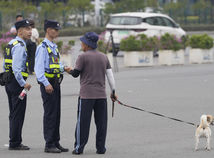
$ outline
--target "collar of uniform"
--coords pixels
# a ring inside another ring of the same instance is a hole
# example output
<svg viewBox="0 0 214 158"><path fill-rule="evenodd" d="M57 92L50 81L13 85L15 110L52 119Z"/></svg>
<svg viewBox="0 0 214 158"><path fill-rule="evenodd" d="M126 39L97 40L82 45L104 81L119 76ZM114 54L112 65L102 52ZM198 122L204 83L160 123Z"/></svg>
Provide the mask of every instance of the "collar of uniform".
<svg viewBox="0 0 214 158"><path fill-rule="evenodd" d="M57 46L52 42L50 41L46 38L44 40L45 43L46 41L47 45L53 48Z"/></svg>
<svg viewBox="0 0 214 158"><path fill-rule="evenodd" d="M26 44L24 40L18 36L17 35L15 39L19 41L23 42L23 43L26 47Z"/></svg>

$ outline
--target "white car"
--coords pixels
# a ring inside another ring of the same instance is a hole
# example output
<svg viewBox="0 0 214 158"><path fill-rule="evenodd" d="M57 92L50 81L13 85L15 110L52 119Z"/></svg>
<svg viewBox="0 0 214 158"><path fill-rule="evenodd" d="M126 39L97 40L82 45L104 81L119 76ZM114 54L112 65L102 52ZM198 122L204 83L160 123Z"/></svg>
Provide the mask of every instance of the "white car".
<svg viewBox="0 0 214 158"><path fill-rule="evenodd" d="M186 35L186 32L168 16L163 14L157 13L134 12L126 12L128 13L113 14L110 19L109 23L106 25L106 29L105 40L108 41L110 36L110 31L112 31L113 38L115 45L115 47L119 49L119 44L122 39L127 37L131 35L145 34L150 37L153 36L157 36L159 37L164 34L167 33L176 35L177 37L181 37Z"/></svg>

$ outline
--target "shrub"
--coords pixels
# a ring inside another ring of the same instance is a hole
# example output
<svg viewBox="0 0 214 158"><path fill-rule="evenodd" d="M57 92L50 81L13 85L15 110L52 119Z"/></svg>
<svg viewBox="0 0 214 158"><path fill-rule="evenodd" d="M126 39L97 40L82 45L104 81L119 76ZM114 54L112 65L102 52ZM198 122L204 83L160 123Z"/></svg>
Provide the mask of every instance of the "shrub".
<svg viewBox="0 0 214 158"><path fill-rule="evenodd" d="M0 41L1 49L0 53L1 52L2 54L5 49L10 40L12 40L11 33L9 32L5 33L2 33L1 36Z"/></svg>
<svg viewBox="0 0 214 158"><path fill-rule="evenodd" d="M87 32L97 32L95 33L99 34L104 31L105 31L106 28L104 27L72 27L68 28L65 28L59 31L59 35L60 37L67 36L81 36L85 34ZM45 35L44 31L42 30L39 32L40 36L40 37L44 37Z"/></svg>
<svg viewBox="0 0 214 158"><path fill-rule="evenodd" d="M160 42L160 49L163 50L172 50L176 51L182 49L184 49L184 44L183 46L182 40L181 38L177 38L175 35L171 35L167 33L165 34L162 36L161 35Z"/></svg>
<svg viewBox="0 0 214 158"><path fill-rule="evenodd" d="M144 34L142 34L135 37L133 36L129 36L129 37L122 40L120 44L120 50L127 51L153 51L158 49L159 45L159 41L157 37L156 36L152 37L148 37Z"/></svg>
<svg viewBox="0 0 214 158"><path fill-rule="evenodd" d="M69 40L68 43L70 46L74 46L75 44L75 40Z"/></svg>
<svg viewBox="0 0 214 158"><path fill-rule="evenodd" d="M141 51L142 49L142 45L140 40L136 39L136 37L134 36L130 36L126 38L121 40L120 45L120 50L125 51Z"/></svg>
<svg viewBox="0 0 214 158"><path fill-rule="evenodd" d="M105 54L108 52L112 52L112 45L109 41L109 44L107 43L103 40L99 40L97 44L98 45L97 49L101 52Z"/></svg>
<svg viewBox="0 0 214 158"><path fill-rule="evenodd" d="M63 41L57 41L56 44L58 48L59 52L61 52L62 51Z"/></svg>
<svg viewBox="0 0 214 158"><path fill-rule="evenodd" d="M146 34L142 34L140 35L141 49L143 51L152 51L156 49L157 49L158 43L158 38L156 36L152 37L150 37L150 38L145 35Z"/></svg>
<svg viewBox="0 0 214 158"><path fill-rule="evenodd" d="M193 35L190 37L189 44L192 48L208 49L212 48L213 46L213 38L207 35L208 34L203 34L201 35Z"/></svg>

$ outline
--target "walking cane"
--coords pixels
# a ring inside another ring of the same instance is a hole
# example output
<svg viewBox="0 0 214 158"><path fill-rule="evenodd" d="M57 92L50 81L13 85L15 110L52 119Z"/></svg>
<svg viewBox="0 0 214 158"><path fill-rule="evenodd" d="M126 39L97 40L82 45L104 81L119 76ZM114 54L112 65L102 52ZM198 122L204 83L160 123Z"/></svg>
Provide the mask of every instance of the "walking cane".
<svg viewBox="0 0 214 158"><path fill-rule="evenodd" d="M112 119L114 115L114 101L112 101ZM113 97L112 95L113 99L115 96L115 90L113 90L112 93Z"/></svg>

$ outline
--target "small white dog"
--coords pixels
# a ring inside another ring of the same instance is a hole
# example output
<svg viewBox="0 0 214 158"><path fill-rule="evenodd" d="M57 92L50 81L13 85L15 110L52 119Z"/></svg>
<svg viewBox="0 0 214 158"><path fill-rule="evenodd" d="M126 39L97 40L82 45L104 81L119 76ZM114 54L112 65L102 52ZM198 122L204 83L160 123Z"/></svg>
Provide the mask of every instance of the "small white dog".
<svg viewBox="0 0 214 158"><path fill-rule="evenodd" d="M195 148L196 152L198 150L199 138L204 137L207 139L207 144L205 149L209 151L211 149L210 145L211 133L210 125L213 125L214 117L211 115L202 115L200 118L200 124L197 128L195 134L195 138L196 142L195 144Z"/></svg>

